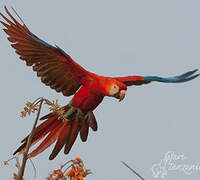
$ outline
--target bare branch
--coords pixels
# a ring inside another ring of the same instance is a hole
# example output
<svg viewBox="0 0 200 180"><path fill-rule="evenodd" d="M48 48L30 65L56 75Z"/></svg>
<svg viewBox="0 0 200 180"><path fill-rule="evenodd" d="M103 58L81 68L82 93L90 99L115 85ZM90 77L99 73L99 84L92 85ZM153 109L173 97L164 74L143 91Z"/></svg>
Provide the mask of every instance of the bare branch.
<svg viewBox="0 0 200 180"><path fill-rule="evenodd" d="M22 165L18 173L16 180L22 180L25 168L26 163L28 158L28 152L31 145L32 139L33 138L35 129L40 115L42 105L44 101L44 98L40 98L40 99L38 103L40 102L38 111L37 116L35 120L34 124L32 128L32 130L29 136L25 151L24 153L23 151L23 156Z"/></svg>
<svg viewBox="0 0 200 180"><path fill-rule="evenodd" d="M124 165L128 168L136 175L142 180L144 180L144 178L138 173L127 164L125 162L121 161Z"/></svg>

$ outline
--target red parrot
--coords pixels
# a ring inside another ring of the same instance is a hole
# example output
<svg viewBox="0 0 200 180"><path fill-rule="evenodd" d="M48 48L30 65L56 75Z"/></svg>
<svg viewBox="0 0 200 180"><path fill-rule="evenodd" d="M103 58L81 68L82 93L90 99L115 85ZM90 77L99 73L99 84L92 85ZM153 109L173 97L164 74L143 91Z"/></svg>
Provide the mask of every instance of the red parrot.
<svg viewBox="0 0 200 180"><path fill-rule="evenodd" d="M64 106L66 120L58 119L58 114L54 113L51 113L41 118L44 122L37 126L31 145L32 145L43 139L43 140L39 146L29 154L29 157L33 157L42 152L53 143L56 142L53 150L49 158L50 160L54 159L63 147L65 145L64 153L68 154L78 134L80 133L80 137L83 142L87 141L89 126L93 131L97 131L97 123L93 112L96 107L101 103L105 96L114 97L120 100L120 101L124 99L127 88L127 86L147 84L153 81L168 83L174 83L185 82L196 78L200 74L194 74L197 70L190 71L179 76L164 78L156 76L138 76L116 77L106 77L95 74L86 70L74 61L70 56L57 46L53 46L45 42L29 31L29 30L20 17L16 14L22 22L22 25L15 19L5 7L5 10L10 19L6 18L1 12L0 14L7 23L0 21L5 27L4 31L9 35L8 40L12 43L11 46L17 51L15 51L26 64L28 66L32 66L33 70L37 72L37 76L41 77L41 81L45 84L58 92L62 92L63 96L69 96L74 95L72 99L68 105ZM27 142L28 136L21 141L22 145L13 153L22 153L25 149Z"/></svg>

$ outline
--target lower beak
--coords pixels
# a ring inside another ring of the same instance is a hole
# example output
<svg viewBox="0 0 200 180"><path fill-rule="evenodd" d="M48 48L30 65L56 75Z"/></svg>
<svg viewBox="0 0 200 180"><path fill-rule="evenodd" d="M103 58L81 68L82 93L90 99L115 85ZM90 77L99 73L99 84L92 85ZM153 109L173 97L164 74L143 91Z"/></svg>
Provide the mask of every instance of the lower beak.
<svg viewBox="0 0 200 180"><path fill-rule="evenodd" d="M121 90L119 94L119 101L121 101L125 98L126 92L126 90Z"/></svg>

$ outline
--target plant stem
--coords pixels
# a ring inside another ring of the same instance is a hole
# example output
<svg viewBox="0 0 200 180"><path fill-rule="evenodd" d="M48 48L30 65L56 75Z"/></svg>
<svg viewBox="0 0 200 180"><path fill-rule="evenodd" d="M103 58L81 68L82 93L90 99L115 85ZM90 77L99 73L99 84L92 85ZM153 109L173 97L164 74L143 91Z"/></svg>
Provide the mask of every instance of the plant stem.
<svg viewBox="0 0 200 180"><path fill-rule="evenodd" d="M144 180L144 178L138 173L127 164L125 162L121 161L124 165L128 168L136 175L142 180Z"/></svg>
<svg viewBox="0 0 200 180"><path fill-rule="evenodd" d="M44 102L44 98L41 98L40 101L39 109L37 115L33 126L30 134L28 138L28 139L25 151L23 152L23 156L22 165L19 171L17 176L17 180L23 180L24 170L25 170L26 162L28 158L28 152L31 145L31 144L34 134L35 129L40 115L42 104Z"/></svg>

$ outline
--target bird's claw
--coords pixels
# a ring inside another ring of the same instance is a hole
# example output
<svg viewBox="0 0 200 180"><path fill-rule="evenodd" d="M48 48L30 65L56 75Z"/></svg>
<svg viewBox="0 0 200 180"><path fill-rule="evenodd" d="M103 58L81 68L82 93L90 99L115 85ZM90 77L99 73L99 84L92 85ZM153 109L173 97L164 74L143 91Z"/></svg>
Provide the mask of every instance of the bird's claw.
<svg viewBox="0 0 200 180"><path fill-rule="evenodd" d="M68 122L68 121L76 119L77 120L83 119L85 115L84 114L81 109L73 106L69 106L69 108L66 112L65 114L64 112L63 119L64 121Z"/></svg>
<svg viewBox="0 0 200 180"><path fill-rule="evenodd" d="M76 108L76 120L78 120L83 119L85 115L84 115L83 111L79 108Z"/></svg>

